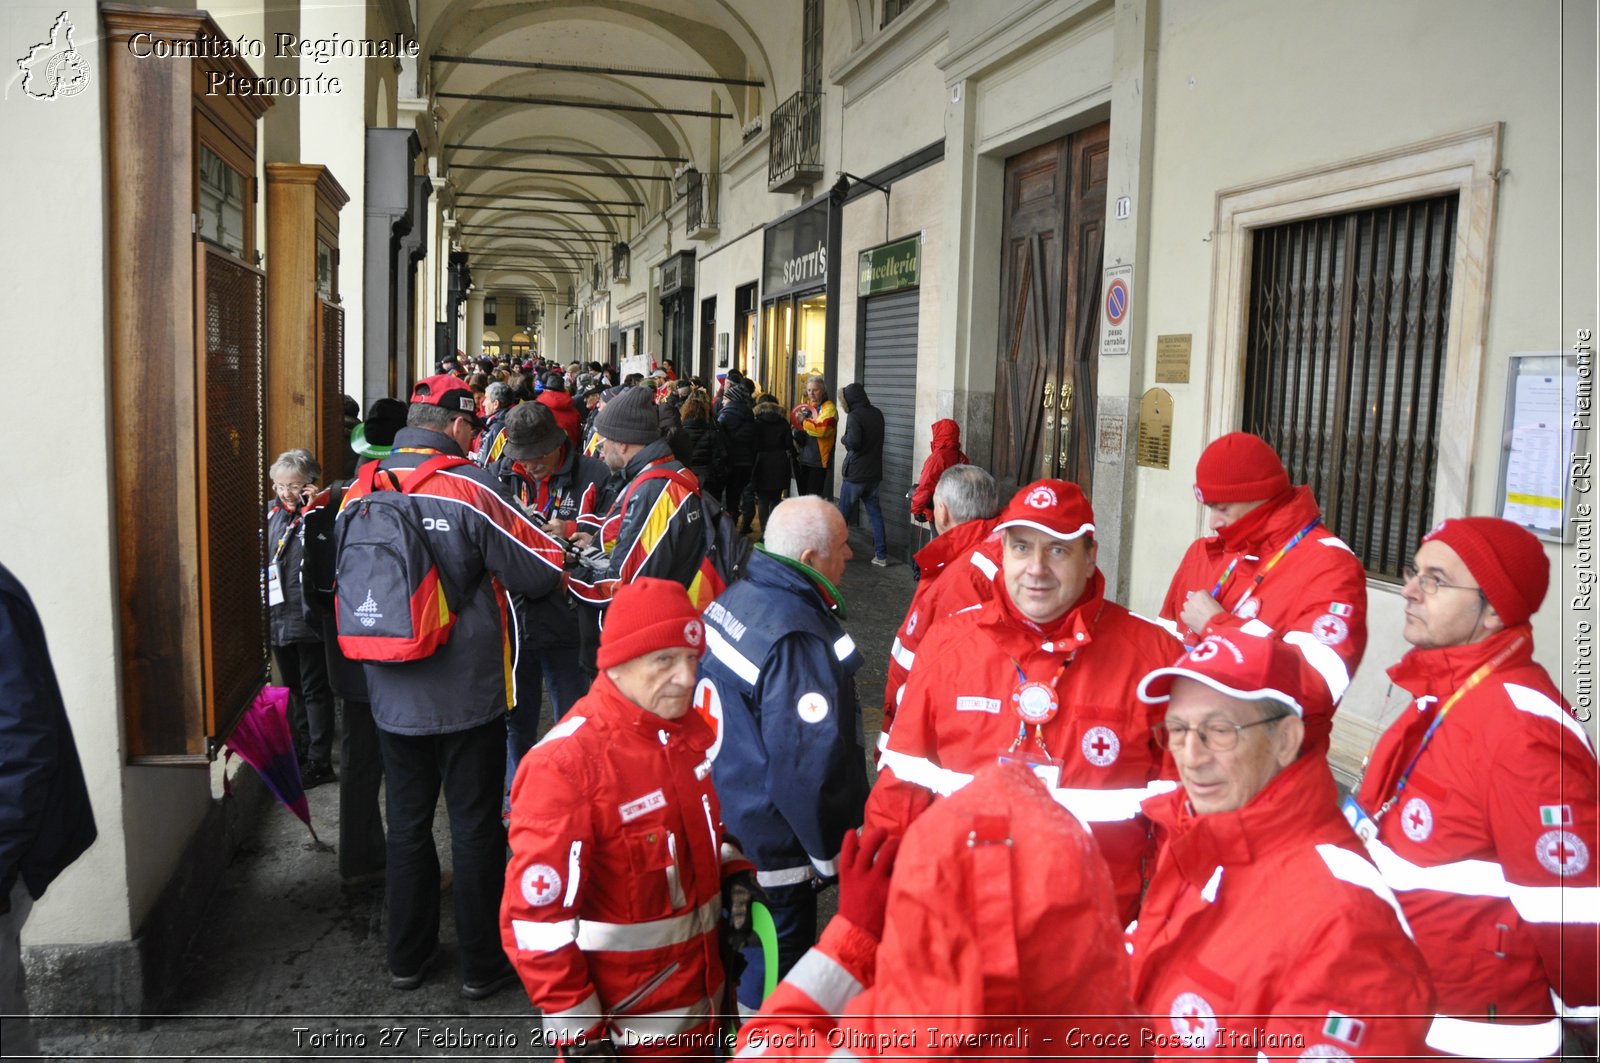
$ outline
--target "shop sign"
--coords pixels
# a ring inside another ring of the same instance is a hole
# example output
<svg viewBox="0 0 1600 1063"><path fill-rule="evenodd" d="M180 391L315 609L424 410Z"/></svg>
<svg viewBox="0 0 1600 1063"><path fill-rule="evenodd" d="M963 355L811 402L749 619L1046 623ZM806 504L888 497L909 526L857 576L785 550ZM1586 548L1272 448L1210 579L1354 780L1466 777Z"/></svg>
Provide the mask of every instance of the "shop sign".
<svg viewBox="0 0 1600 1063"><path fill-rule="evenodd" d="M920 267L921 237L917 235L860 252L858 271L858 295L864 297L917 287L920 282Z"/></svg>
<svg viewBox="0 0 1600 1063"><path fill-rule="evenodd" d="M694 254L686 251L668 259L659 266L659 293L663 296L675 293L681 289L693 286L693 270Z"/></svg>
<svg viewBox="0 0 1600 1063"><path fill-rule="evenodd" d="M790 291L807 290L827 285L829 206L825 197L810 207L798 211L768 227L765 232L763 272L763 298L770 298Z"/></svg>

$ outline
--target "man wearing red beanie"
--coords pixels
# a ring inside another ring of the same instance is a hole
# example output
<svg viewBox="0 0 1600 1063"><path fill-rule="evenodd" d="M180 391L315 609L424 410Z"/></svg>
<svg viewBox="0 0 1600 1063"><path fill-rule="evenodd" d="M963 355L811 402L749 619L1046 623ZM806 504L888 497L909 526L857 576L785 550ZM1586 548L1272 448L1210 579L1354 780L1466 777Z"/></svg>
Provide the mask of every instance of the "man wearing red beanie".
<svg viewBox="0 0 1600 1063"><path fill-rule="evenodd" d="M1593 747L1546 670L1534 662L1530 617L1543 600L1550 578L1545 549L1528 530L1494 517L1448 519L1424 537L1404 587L1406 639L1414 647L1387 674L1417 699L1379 740L1358 789L1344 809L1403 909L1438 990L1439 1012L1428 1034L1428 1045L1443 1054L1478 1058L1537 1059L1560 1054L1564 1035L1552 998L1574 1007L1600 1004L1596 925L1600 925L1600 809L1596 809L1600 779Z"/></svg>
<svg viewBox="0 0 1600 1063"><path fill-rule="evenodd" d="M1332 714L1362 658L1366 643L1366 577L1364 566L1343 541L1322 525L1320 508L1308 486L1294 487L1278 456L1266 442L1250 433L1236 432L1219 437L1205 449L1196 467L1195 497L1206 507L1212 535L1195 541L1179 563L1159 615L1187 645L1195 645L1208 635L1235 632L1278 637L1298 649L1307 666L1328 687L1328 708L1305 718L1305 753L1326 756Z"/></svg>
<svg viewBox="0 0 1600 1063"><path fill-rule="evenodd" d="M521 762L513 785L509 861L501 909L501 941L542 1018L544 1033L565 1057L605 1058L627 1055L708 1056L716 1054L724 974L718 951L724 884L745 902L734 906L736 930L746 915L754 868L725 838L707 754L714 736L689 704L705 642L704 623L679 582L646 577L622 587L613 598L597 656L600 672L591 689Z"/></svg>

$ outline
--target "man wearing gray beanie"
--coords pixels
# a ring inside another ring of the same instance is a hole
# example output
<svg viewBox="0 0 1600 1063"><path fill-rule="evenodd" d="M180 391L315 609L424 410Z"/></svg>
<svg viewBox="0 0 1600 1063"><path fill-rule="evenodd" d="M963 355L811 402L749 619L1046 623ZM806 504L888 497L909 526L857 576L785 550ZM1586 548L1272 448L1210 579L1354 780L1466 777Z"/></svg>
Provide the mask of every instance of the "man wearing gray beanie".
<svg viewBox="0 0 1600 1063"><path fill-rule="evenodd" d="M571 576L571 591L582 608L603 613L618 589L645 576L674 580L686 587L700 608L711 598L709 587L702 602L696 596L700 567L706 556L699 482L675 457L662 434L652 392L635 386L607 401L596 415L593 428L602 441L601 457L622 483L596 537L581 534L573 538L582 547L598 547ZM584 670L595 675L595 643L587 638L581 651Z"/></svg>

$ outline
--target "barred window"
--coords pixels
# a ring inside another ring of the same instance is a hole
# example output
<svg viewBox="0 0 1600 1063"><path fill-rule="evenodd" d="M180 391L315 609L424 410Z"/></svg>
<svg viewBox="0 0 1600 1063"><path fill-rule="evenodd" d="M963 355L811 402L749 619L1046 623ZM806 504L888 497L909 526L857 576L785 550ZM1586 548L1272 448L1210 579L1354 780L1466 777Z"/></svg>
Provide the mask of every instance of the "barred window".
<svg viewBox="0 0 1600 1063"><path fill-rule="evenodd" d="M915 0L883 0L882 17L880 28L886 27L896 18L912 5Z"/></svg>
<svg viewBox="0 0 1600 1063"><path fill-rule="evenodd" d="M822 86L822 50L823 14L821 0L803 0L802 55L802 89L811 92L820 91Z"/></svg>
<svg viewBox="0 0 1600 1063"><path fill-rule="evenodd" d="M1458 198L1452 194L1258 229L1253 234L1244 382L1244 429L1262 436L1279 452L1294 482L1312 485L1327 523L1361 558L1370 576L1397 583L1416 543L1431 524Z"/></svg>

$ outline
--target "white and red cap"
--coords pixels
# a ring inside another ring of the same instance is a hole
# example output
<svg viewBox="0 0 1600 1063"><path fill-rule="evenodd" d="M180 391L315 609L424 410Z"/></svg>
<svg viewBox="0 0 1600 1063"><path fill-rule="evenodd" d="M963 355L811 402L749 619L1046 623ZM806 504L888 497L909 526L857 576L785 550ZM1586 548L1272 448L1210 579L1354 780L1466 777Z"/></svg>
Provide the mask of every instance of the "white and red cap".
<svg viewBox="0 0 1600 1063"><path fill-rule="evenodd" d="M1071 540L1087 534L1092 536L1095 530L1093 509L1077 484L1065 480L1046 479L1036 481L1020 488L1000 515L994 529L997 533L1011 527L1030 527L1062 540Z"/></svg>
<svg viewBox="0 0 1600 1063"><path fill-rule="evenodd" d="M1273 700L1287 705L1300 717L1330 713L1332 706L1318 703L1327 701L1326 685L1307 680L1302 657L1295 648L1276 638L1239 632L1210 635L1172 665L1152 671L1141 680L1137 696L1148 705L1169 702L1174 678L1190 678L1226 695L1243 700Z"/></svg>

